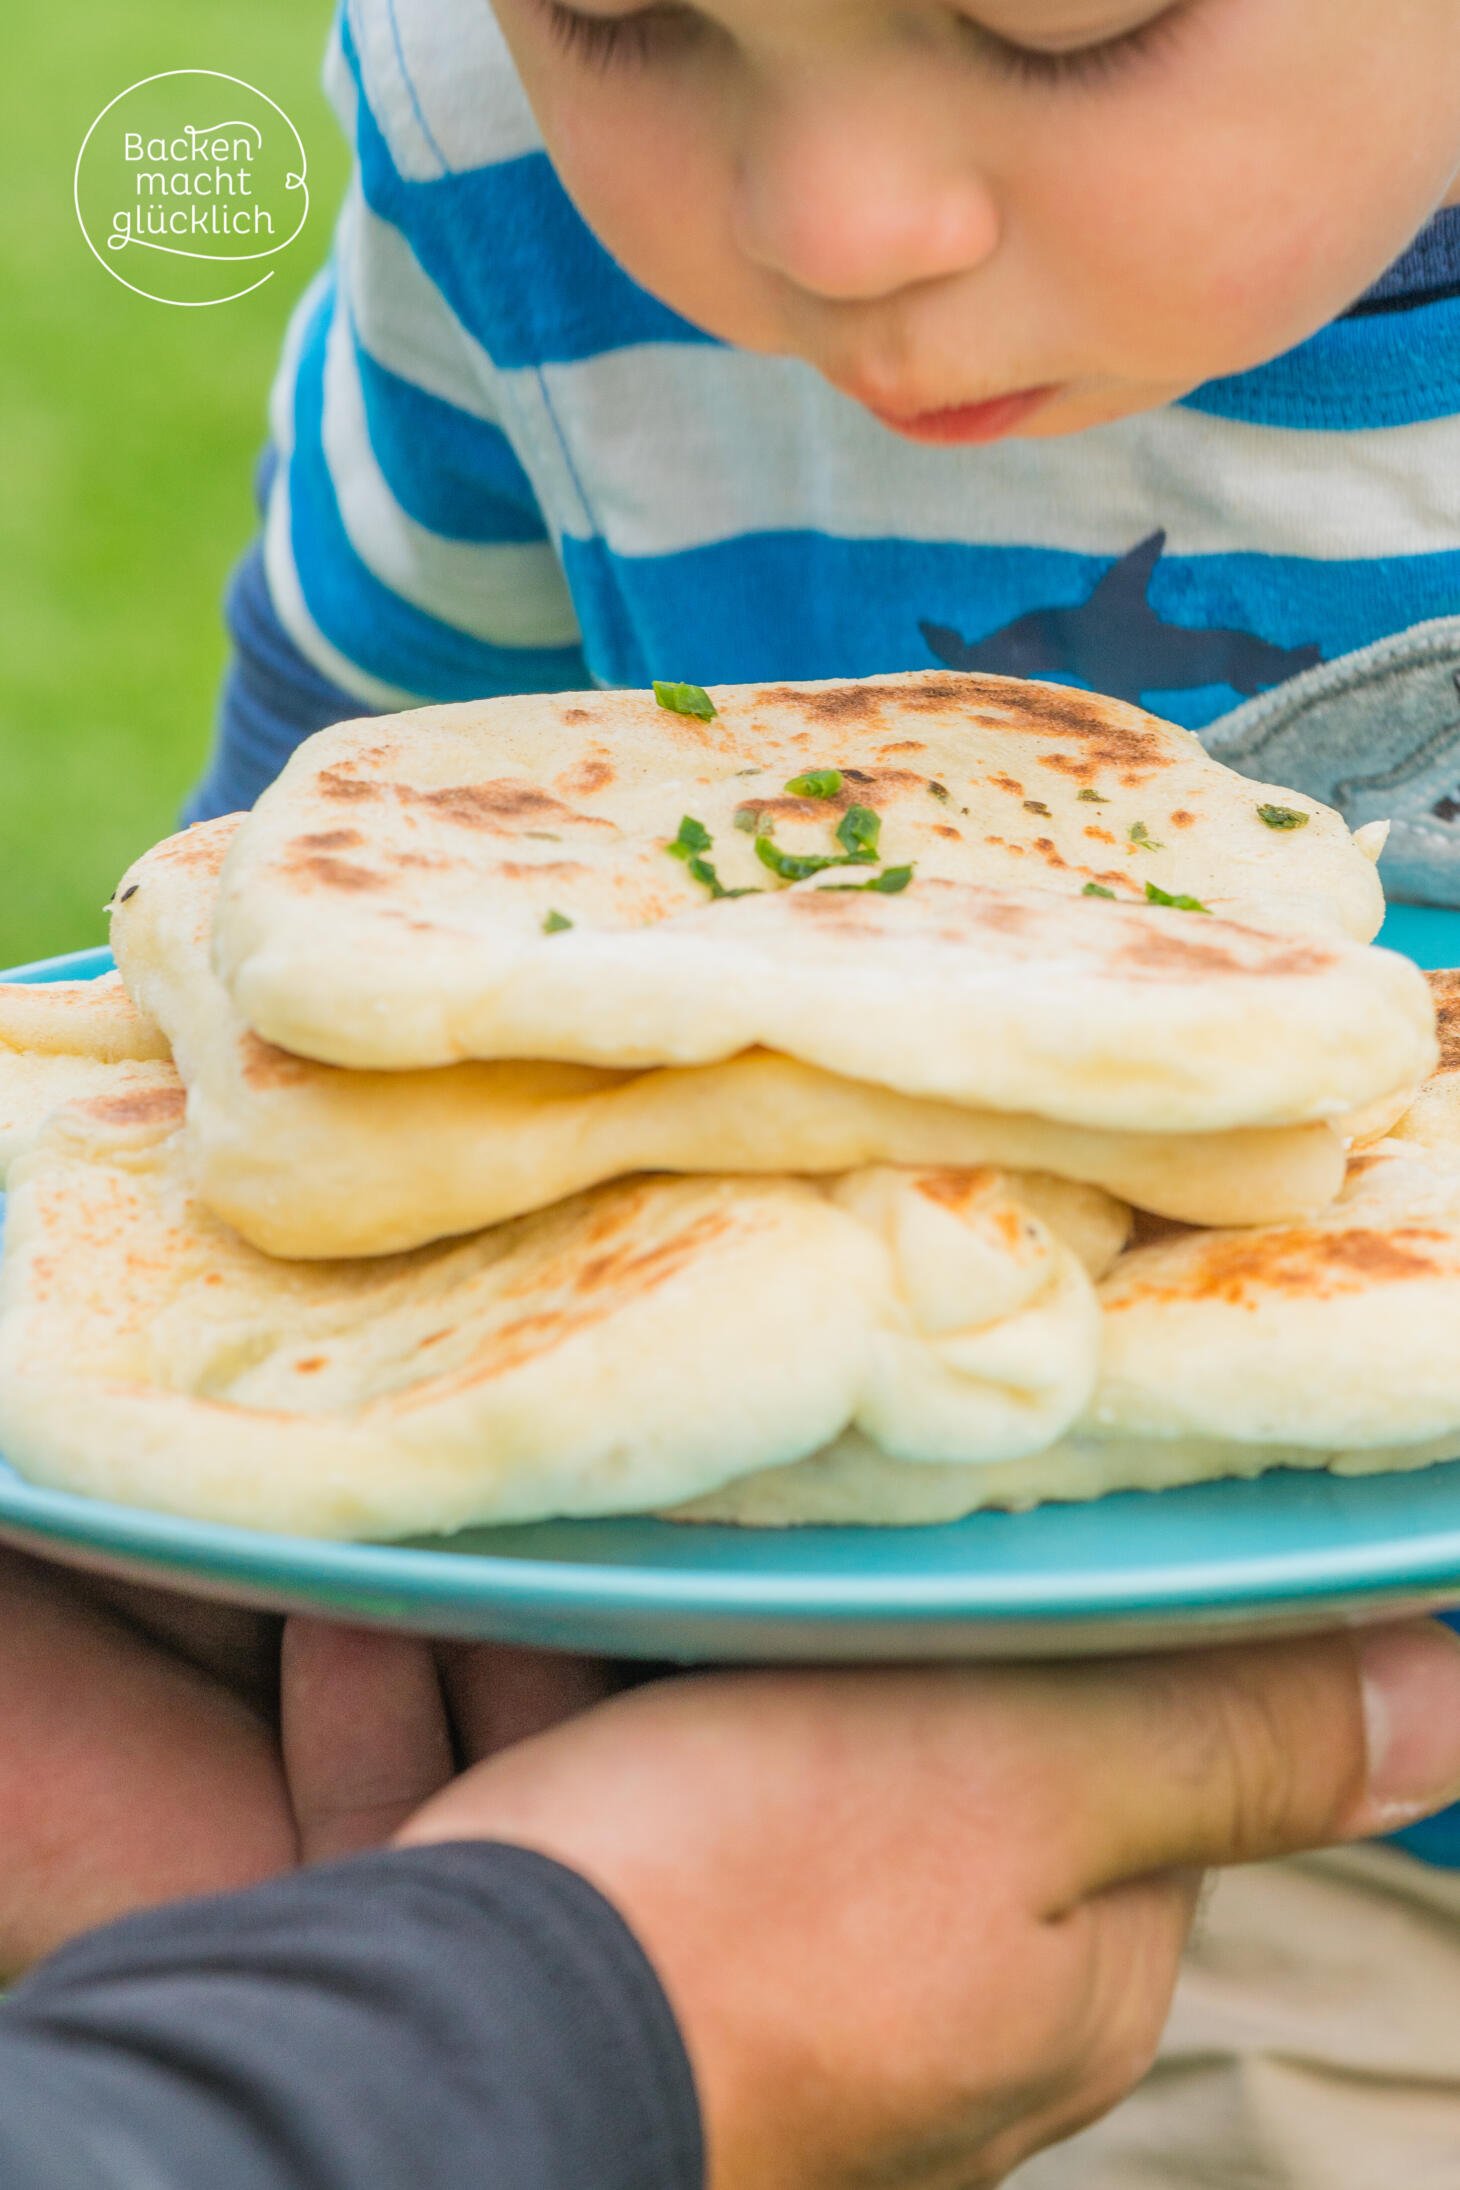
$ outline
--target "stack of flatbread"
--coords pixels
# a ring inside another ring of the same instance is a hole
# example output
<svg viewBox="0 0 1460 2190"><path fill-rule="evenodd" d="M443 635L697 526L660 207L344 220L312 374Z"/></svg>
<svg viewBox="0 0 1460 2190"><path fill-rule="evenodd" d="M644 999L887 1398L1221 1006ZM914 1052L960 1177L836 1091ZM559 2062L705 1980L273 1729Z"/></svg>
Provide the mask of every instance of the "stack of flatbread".
<svg viewBox="0 0 1460 2190"><path fill-rule="evenodd" d="M114 981L0 991L0 1157L13 1159L0 1298L0 1447L33 1478L149 1506L299 1533L385 1537L563 1514L656 1511L753 1524L911 1521L1287 1465L1406 1466L1460 1451L1460 1093L1454 985L1378 948L1377 848L1309 798L1233 775L1183 732L1123 705L1063 688L938 673L858 682L520 697L340 725L307 742L255 810L169 838L132 867L114 901Z"/></svg>

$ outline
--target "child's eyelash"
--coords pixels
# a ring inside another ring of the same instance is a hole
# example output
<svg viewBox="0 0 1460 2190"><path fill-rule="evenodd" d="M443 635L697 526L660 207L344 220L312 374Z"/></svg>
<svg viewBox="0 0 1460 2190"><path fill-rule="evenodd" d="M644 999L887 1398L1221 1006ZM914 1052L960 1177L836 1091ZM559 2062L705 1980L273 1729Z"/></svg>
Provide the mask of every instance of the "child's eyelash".
<svg viewBox="0 0 1460 2190"><path fill-rule="evenodd" d="M1060 52L1025 47L969 19L964 19L983 56L1008 79L1041 85L1087 83L1101 80L1149 54L1174 31L1187 10L1187 0L1177 0L1158 15L1124 33L1091 46ZM594 68L643 63L661 54L668 43L693 36L699 22L690 8L672 4L652 5L621 16L583 14L557 0L539 0L550 30L562 48Z"/></svg>
<svg viewBox="0 0 1460 2190"><path fill-rule="evenodd" d="M1098 82L1152 53L1176 32L1187 11L1186 0L1177 0L1175 4L1129 30L1093 45L1060 52L1023 46L971 21L968 25L985 57L1005 76L1019 82L1048 85Z"/></svg>
<svg viewBox="0 0 1460 2190"><path fill-rule="evenodd" d="M541 0L550 30L563 49L598 69L622 63L642 63L659 53L668 42L693 32L694 20L689 10L671 6L653 6L627 15L610 17L583 14L560 4L560 0Z"/></svg>

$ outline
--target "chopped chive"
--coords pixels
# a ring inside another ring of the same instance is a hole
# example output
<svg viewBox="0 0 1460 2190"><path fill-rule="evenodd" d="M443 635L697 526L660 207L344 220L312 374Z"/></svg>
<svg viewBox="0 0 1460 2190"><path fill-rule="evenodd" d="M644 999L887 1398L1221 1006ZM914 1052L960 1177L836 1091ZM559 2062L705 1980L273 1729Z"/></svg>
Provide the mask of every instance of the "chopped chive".
<svg viewBox="0 0 1460 2190"><path fill-rule="evenodd" d="M543 933L549 935L570 929L574 924L572 920L555 909L549 909L542 923Z"/></svg>
<svg viewBox="0 0 1460 2190"><path fill-rule="evenodd" d="M1131 824L1128 834L1128 839L1134 846L1153 853L1165 847L1151 837L1145 823L1139 820Z"/></svg>
<svg viewBox="0 0 1460 2190"><path fill-rule="evenodd" d="M1260 818L1270 828L1276 830L1293 830L1306 825L1312 817L1307 812L1273 804L1260 804L1257 810Z"/></svg>
<svg viewBox="0 0 1460 2190"><path fill-rule="evenodd" d="M672 712L692 716L707 721L716 717L717 711L707 692L696 684L684 682L668 682L655 679L652 688L657 704Z"/></svg>
<svg viewBox="0 0 1460 2190"><path fill-rule="evenodd" d="M1046 803L1035 799L1026 799L1023 803L1026 810L1041 816L1049 817L1050 809Z"/></svg>
<svg viewBox="0 0 1460 2190"><path fill-rule="evenodd" d="M709 890L712 900L726 900L764 892L752 887L728 889L722 884L715 868L709 860L697 855L690 858L687 864L689 875Z"/></svg>
<svg viewBox="0 0 1460 2190"><path fill-rule="evenodd" d="M881 818L875 811L863 805L852 804L838 823L836 834L850 860L859 863L871 863L877 859Z"/></svg>
<svg viewBox="0 0 1460 2190"><path fill-rule="evenodd" d="M930 779L927 786L930 795L942 802L949 802L951 795L947 787L939 781Z"/></svg>
<svg viewBox="0 0 1460 2190"><path fill-rule="evenodd" d="M791 779L785 785L786 792L799 797L818 799L832 798L841 790L843 782L841 771L835 768L825 768L806 772Z"/></svg>
<svg viewBox="0 0 1460 2190"><path fill-rule="evenodd" d="M1110 803L1109 799L1091 787L1081 787L1077 795L1079 801L1094 803Z"/></svg>
<svg viewBox="0 0 1460 2190"><path fill-rule="evenodd" d="M849 863L844 857L824 855L797 855L784 852L777 847L768 833L762 832L755 838L755 851L762 863L781 880L791 882L803 880L826 869Z"/></svg>
<svg viewBox="0 0 1460 2190"><path fill-rule="evenodd" d="M1149 903L1190 912L1209 913L1211 908L1191 895L1167 893L1151 882L1145 884L1145 896Z"/></svg>
<svg viewBox="0 0 1460 2190"><path fill-rule="evenodd" d="M916 868L911 864L884 869L882 873L862 883L823 885L824 889L837 892L870 891L882 894L898 894L906 889L913 877Z"/></svg>
<svg viewBox="0 0 1460 2190"><path fill-rule="evenodd" d="M712 837L705 825L692 816L684 815L681 820L677 836L665 847L671 856L687 861L694 855L710 850Z"/></svg>
<svg viewBox="0 0 1460 2190"><path fill-rule="evenodd" d="M1086 884L1082 891L1081 896L1114 899L1116 892L1096 882L1092 881Z"/></svg>

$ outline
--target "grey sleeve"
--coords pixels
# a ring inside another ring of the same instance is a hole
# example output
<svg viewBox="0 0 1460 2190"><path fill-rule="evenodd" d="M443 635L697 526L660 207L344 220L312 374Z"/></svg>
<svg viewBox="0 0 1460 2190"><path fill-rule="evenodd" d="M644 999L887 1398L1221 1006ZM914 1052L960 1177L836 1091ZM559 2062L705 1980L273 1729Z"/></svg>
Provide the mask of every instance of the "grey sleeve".
<svg viewBox="0 0 1460 2190"><path fill-rule="evenodd" d="M653 1969L614 1908L577 1874L525 1849L465 1842L374 1855L295 1874L246 1893L180 1904L129 1918L71 1944L17 1988L0 2010L0 2181L7 2190L701 2190L704 2168L698 2107L685 2047Z"/></svg>

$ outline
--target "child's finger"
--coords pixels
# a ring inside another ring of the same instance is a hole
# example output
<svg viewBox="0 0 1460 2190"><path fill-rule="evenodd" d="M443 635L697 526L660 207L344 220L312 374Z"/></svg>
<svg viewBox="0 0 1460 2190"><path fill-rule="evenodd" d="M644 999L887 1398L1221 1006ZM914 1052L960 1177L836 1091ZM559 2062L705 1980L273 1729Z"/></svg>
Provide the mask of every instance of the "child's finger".
<svg viewBox="0 0 1460 2190"><path fill-rule="evenodd" d="M543 1732L614 1693L620 1682L611 1661L521 1646L482 1643L438 1645L442 1676L463 1762L481 1762L518 1741Z"/></svg>
<svg viewBox="0 0 1460 2190"><path fill-rule="evenodd" d="M281 1744L302 1862L340 1857L384 1842L411 1812L450 1781L454 1766L446 1711L430 1644L388 1631L356 1629L293 1616L285 1625L281 1664Z"/></svg>

